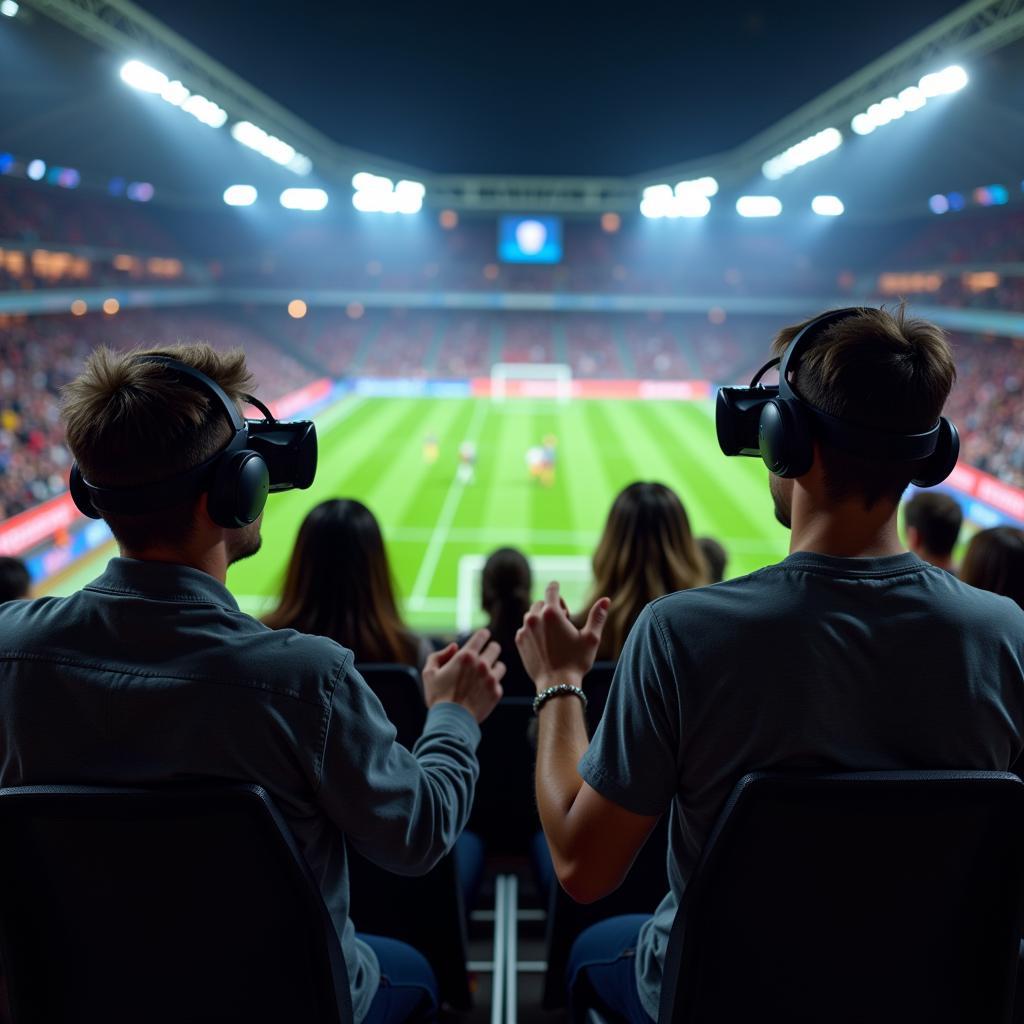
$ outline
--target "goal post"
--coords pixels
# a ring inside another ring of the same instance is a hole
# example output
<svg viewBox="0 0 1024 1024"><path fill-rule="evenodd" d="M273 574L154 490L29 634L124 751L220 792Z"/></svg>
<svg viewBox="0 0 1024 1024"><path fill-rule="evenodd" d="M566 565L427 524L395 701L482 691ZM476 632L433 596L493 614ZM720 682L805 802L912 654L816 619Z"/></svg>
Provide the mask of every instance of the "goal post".
<svg viewBox="0 0 1024 1024"><path fill-rule="evenodd" d="M572 399L573 389L572 369L568 364L558 363L495 363L491 370L491 399L502 403L509 398L549 398L564 403Z"/></svg>
<svg viewBox="0 0 1024 1024"><path fill-rule="evenodd" d="M592 582L592 561L590 555L529 555L529 559L536 598L543 597L543 591L549 581L558 579L565 600L571 609L581 611ZM460 633L466 633L484 623L485 617L481 609L481 594L482 574L487 558L485 554L467 554L459 558L457 569L456 626Z"/></svg>

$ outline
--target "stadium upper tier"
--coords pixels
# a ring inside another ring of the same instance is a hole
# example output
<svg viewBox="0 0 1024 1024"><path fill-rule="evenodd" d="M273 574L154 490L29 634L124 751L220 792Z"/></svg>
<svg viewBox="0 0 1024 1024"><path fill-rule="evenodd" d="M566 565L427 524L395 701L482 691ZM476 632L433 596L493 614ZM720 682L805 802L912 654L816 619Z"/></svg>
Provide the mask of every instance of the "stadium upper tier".
<svg viewBox="0 0 1024 1024"><path fill-rule="evenodd" d="M756 222L712 224L623 219L614 233L587 219L565 222L563 261L552 265L503 263L496 257L497 223L493 218L464 218L447 231L428 214L426 222L381 224L370 230L349 215L328 216L301 224L274 216L255 218L233 210L203 211L172 209L23 183L0 181L0 289L79 288L139 283L292 289L299 296L321 289L339 289L401 305L401 294L474 293L713 296L850 296L859 300L924 295L934 302L1003 309L1019 308L1024 274L1024 212L1005 206L876 225L840 224L775 225Z"/></svg>

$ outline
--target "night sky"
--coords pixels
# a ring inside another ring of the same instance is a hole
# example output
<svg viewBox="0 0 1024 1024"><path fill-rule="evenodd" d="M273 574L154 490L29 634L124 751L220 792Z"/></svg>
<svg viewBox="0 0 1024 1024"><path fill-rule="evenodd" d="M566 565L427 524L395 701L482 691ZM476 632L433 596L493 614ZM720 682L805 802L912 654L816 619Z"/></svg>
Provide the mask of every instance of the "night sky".
<svg viewBox="0 0 1024 1024"><path fill-rule="evenodd" d="M213 3L194 0L137 0L145 8L221 62L339 142L436 171L492 173L629 174L717 152L744 141L956 7L955 0L829 3L822 0L766 3L584 4L359 4L270 0Z"/></svg>

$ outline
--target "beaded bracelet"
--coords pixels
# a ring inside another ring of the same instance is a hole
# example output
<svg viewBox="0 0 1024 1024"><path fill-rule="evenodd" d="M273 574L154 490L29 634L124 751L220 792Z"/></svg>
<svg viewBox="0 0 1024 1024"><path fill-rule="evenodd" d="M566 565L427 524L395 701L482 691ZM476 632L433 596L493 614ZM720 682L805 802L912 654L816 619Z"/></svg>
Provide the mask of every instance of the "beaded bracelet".
<svg viewBox="0 0 1024 1024"><path fill-rule="evenodd" d="M552 697L564 695L574 695L582 701L584 709L587 707L588 699L582 688L568 684L558 684L545 689L536 695L533 701L533 710L536 715L544 703Z"/></svg>

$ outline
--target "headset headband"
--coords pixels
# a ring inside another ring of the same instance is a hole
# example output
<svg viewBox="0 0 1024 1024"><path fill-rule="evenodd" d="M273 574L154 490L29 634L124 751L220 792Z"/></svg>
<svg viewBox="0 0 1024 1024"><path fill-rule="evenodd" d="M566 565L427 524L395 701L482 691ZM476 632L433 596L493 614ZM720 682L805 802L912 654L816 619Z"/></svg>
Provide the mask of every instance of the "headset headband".
<svg viewBox="0 0 1024 1024"><path fill-rule="evenodd" d="M789 379L790 372L795 373L801 357L820 340L821 334L830 327L848 318L866 312L866 307L848 307L825 313L807 323L791 341L779 361L779 397L797 401L815 422L819 436L833 447L855 454L885 461L915 461L927 458L935 452L939 439L941 424L941 418L926 432L914 434L893 433L874 429L836 417L813 405L799 393Z"/></svg>
<svg viewBox="0 0 1024 1024"><path fill-rule="evenodd" d="M214 403L222 410L233 430L233 434L227 445L199 464L169 478L142 485L115 488L98 486L82 480L96 509L105 514L119 515L148 513L177 504L186 496L201 492L214 465L224 454L245 449L248 441L248 429L236 405L216 382L200 371L172 357L158 354L146 355L135 358L133 363L156 363L181 376L214 399Z"/></svg>

